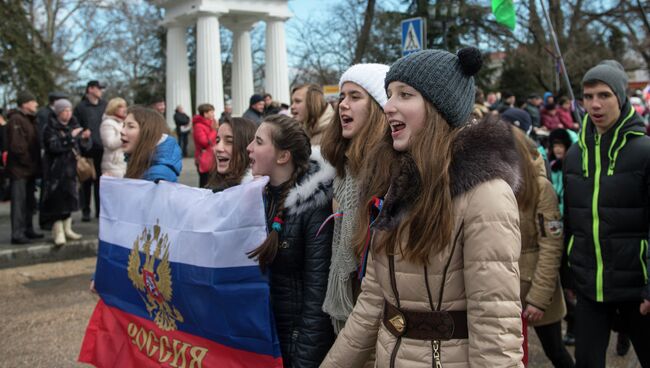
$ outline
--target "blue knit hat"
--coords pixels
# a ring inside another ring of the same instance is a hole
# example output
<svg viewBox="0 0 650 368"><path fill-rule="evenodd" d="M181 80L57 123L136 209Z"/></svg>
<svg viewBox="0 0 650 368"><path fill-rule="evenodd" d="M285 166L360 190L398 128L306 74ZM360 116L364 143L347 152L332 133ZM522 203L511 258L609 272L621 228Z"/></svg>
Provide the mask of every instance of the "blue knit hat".
<svg viewBox="0 0 650 368"><path fill-rule="evenodd" d="M482 57L480 51L472 46L460 50L455 54L442 50L425 50L408 55L399 59L390 67L385 80L385 89L392 81L399 81L405 83L414 88L430 101L452 127L459 127L467 122L474 104L475 92L474 76L480 69L482 65Z"/></svg>

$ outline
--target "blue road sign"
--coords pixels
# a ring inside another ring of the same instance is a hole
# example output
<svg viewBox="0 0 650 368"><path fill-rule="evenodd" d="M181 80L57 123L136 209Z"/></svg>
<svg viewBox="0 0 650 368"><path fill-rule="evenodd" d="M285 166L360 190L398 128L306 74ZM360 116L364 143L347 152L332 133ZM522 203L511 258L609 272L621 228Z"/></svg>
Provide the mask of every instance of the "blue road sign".
<svg viewBox="0 0 650 368"><path fill-rule="evenodd" d="M426 28L425 20L421 17L417 17L404 20L401 23L402 56L404 56L422 50L426 48Z"/></svg>

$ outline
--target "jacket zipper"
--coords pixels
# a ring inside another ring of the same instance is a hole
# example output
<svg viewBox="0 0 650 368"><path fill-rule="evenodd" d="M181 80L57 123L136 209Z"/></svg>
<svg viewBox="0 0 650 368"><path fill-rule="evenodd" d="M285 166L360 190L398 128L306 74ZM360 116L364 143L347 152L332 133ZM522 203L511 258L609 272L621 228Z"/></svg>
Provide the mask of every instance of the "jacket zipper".
<svg viewBox="0 0 650 368"><path fill-rule="evenodd" d="M569 260L568 259L569 258L572 251L572 250L574 243L574 235L571 235L571 236L569 240L567 252L567 259L568 266L571 266L571 264Z"/></svg>
<svg viewBox="0 0 650 368"><path fill-rule="evenodd" d="M437 368L442 368L440 343L439 339L431 342L432 344L434 363L435 363L434 367Z"/></svg>
<svg viewBox="0 0 650 368"><path fill-rule="evenodd" d="M600 223L598 207L600 186L601 164L601 156L600 147L601 135L597 134L595 137L595 163L594 188L592 202L592 227L596 261L596 302L603 302L603 265L601 247L599 236L599 221Z"/></svg>
<svg viewBox="0 0 650 368"><path fill-rule="evenodd" d="M647 284L648 279L647 268L645 259L647 258L648 242L646 239L642 239L644 240L641 240L640 251L640 260L644 277L644 282L646 282Z"/></svg>

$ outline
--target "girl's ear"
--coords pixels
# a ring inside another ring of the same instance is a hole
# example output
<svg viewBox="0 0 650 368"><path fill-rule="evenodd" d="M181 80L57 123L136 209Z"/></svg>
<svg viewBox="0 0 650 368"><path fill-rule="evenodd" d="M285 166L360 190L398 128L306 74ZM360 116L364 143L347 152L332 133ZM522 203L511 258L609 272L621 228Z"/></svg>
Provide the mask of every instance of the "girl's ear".
<svg viewBox="0 0 650 368"><path fill-rule="evenodd" d="M286 150L282 150L278 152L276 162L278 165L282 165L287 163L289 162L291 158L291 154L290 151Z"/></svg>

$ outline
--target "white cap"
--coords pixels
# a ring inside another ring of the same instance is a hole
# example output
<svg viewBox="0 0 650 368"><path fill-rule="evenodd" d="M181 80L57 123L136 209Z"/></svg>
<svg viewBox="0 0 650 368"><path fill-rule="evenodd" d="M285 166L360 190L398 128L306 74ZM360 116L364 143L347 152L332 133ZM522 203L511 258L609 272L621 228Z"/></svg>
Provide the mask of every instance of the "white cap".
<svg viewBox="0 0 650 368"><path fill-rule="evenodd" d="M382 64L369 63L365 64L357 64L352 66L344 72L339 81L339 88L341 88L345 82L352 82L357 84L366 90L371 97L383 108L387 101L387 97L384 85L385 76L389 69L389 66Z"/></svg>

